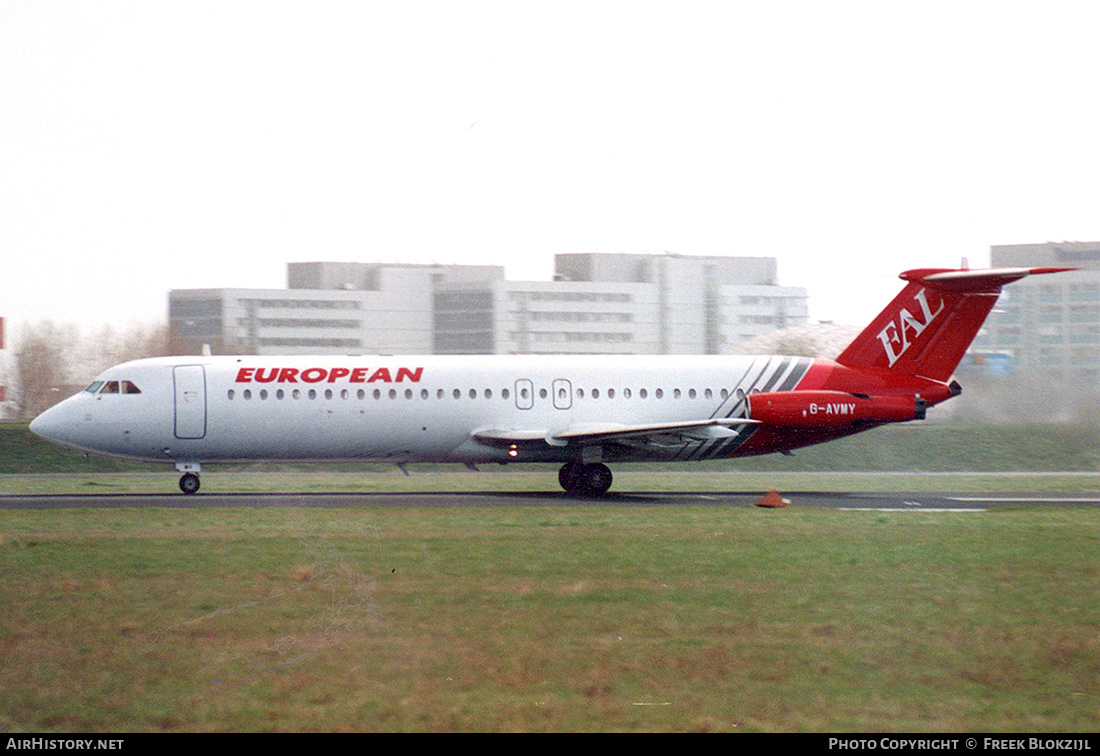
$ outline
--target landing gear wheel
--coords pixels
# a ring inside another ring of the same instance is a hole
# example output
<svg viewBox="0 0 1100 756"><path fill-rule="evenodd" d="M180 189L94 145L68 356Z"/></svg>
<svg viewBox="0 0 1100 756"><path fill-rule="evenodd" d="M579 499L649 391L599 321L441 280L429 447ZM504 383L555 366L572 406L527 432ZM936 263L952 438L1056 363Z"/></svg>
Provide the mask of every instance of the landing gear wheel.
<svg viewBox="0 0 1100 756"><path fill-rule="evenodd" d="M577 462L565 464L559 471L559 482L563 489L572 494L587 495L601 495L607 492L611 486L613 477L610 469L605 464L584 464Z"/></svg>
<svg viewBox="0 0 1100 756"><path fill-rule="evenodd" d="M580 485L583 479L582 471L584 466L580 463L573 462L563 465L558 474L559 483L564 490L568 492L575 492Z"/></svg>
<svg viewBox="0 0 1100 756"><path fill-rule="evenodd" d="M596 464L585 465L582 475L586 492L596 495L602 495L606 493L611 486L613 478L611 471L605 464Z"/></svg>
<svg viewBox="0 0 1100 756"><path fill-rule="evenodd" d="M193 473L186 473L181 478L179 482L179 487L184 494L193 494L199 490L200 484L199 476Z"/></svg>

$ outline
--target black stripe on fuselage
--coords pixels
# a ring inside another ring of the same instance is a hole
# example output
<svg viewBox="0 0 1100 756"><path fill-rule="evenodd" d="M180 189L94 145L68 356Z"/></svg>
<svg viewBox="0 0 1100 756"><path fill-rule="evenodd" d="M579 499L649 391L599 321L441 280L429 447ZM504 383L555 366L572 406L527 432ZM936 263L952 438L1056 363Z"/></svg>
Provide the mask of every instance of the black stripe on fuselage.
<svg viewBox="0 0 1100 756"><path fill-rule="evenodd" d="M747 418L748 414L747 396L755 392L789 391L796 387L808 371L813 359L796 357L769 358L747 390L739 383L731 394L736 399L724 417L729 418ZM695 460L721 458L730 456L745 443L749 440L756 430L755 426L748 425L740 428L737 437L713 441L696 442L697 446L686 455L677 458Z"/></svg>

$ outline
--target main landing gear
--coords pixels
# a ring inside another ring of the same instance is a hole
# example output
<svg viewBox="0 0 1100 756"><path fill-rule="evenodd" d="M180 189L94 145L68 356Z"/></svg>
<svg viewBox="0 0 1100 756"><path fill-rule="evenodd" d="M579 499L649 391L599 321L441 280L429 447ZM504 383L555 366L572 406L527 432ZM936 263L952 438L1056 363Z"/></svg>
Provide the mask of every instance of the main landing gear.
<svg viewBox="0 0 1100 756"><path fill-rule="evenodd" d="M572 462L564 465L559 471L559 483L568 493L583 495L602 495L608 491L612 483L613 478L611 470L603 463L587 464L579 462Z"/></svg>

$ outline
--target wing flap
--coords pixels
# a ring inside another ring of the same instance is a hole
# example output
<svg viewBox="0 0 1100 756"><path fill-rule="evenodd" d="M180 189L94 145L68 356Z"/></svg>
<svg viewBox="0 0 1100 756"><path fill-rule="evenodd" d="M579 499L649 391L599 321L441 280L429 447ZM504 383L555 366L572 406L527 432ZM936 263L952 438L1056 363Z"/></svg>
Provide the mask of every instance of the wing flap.
<svg viewBox="0 0 1100 756"><path fill-rule="evenodd" d="M704 440L728 438L738 435L737 427L759 424L759 421L743 418L712 418L703 420L630 425L610 423L574 426L559 432L535 429L482 429L474 432L473 437L480 442L495 446L526 444L542 441L555 446L574 444L593 444L612 441L651 440L657 443L667 443L675 437L684 436Z"/></svg>

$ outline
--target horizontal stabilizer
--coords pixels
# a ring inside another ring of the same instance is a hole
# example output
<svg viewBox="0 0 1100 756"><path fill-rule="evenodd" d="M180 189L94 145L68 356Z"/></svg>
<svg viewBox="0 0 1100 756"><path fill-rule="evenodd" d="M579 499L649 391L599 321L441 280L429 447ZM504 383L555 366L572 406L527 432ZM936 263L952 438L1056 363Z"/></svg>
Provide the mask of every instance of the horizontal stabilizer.
<svg viewBox="0 0 1100 756"><path fill-rule="evenodd" d="M979 292L998 289L1003 286L1029 276L1077 270L1073 268L1051 267L1038 267L1036 268L999 268L971 270L937 269L921 269L906 271L899 276L904 280L920 283L932 289L959 292Z"/></svg>

